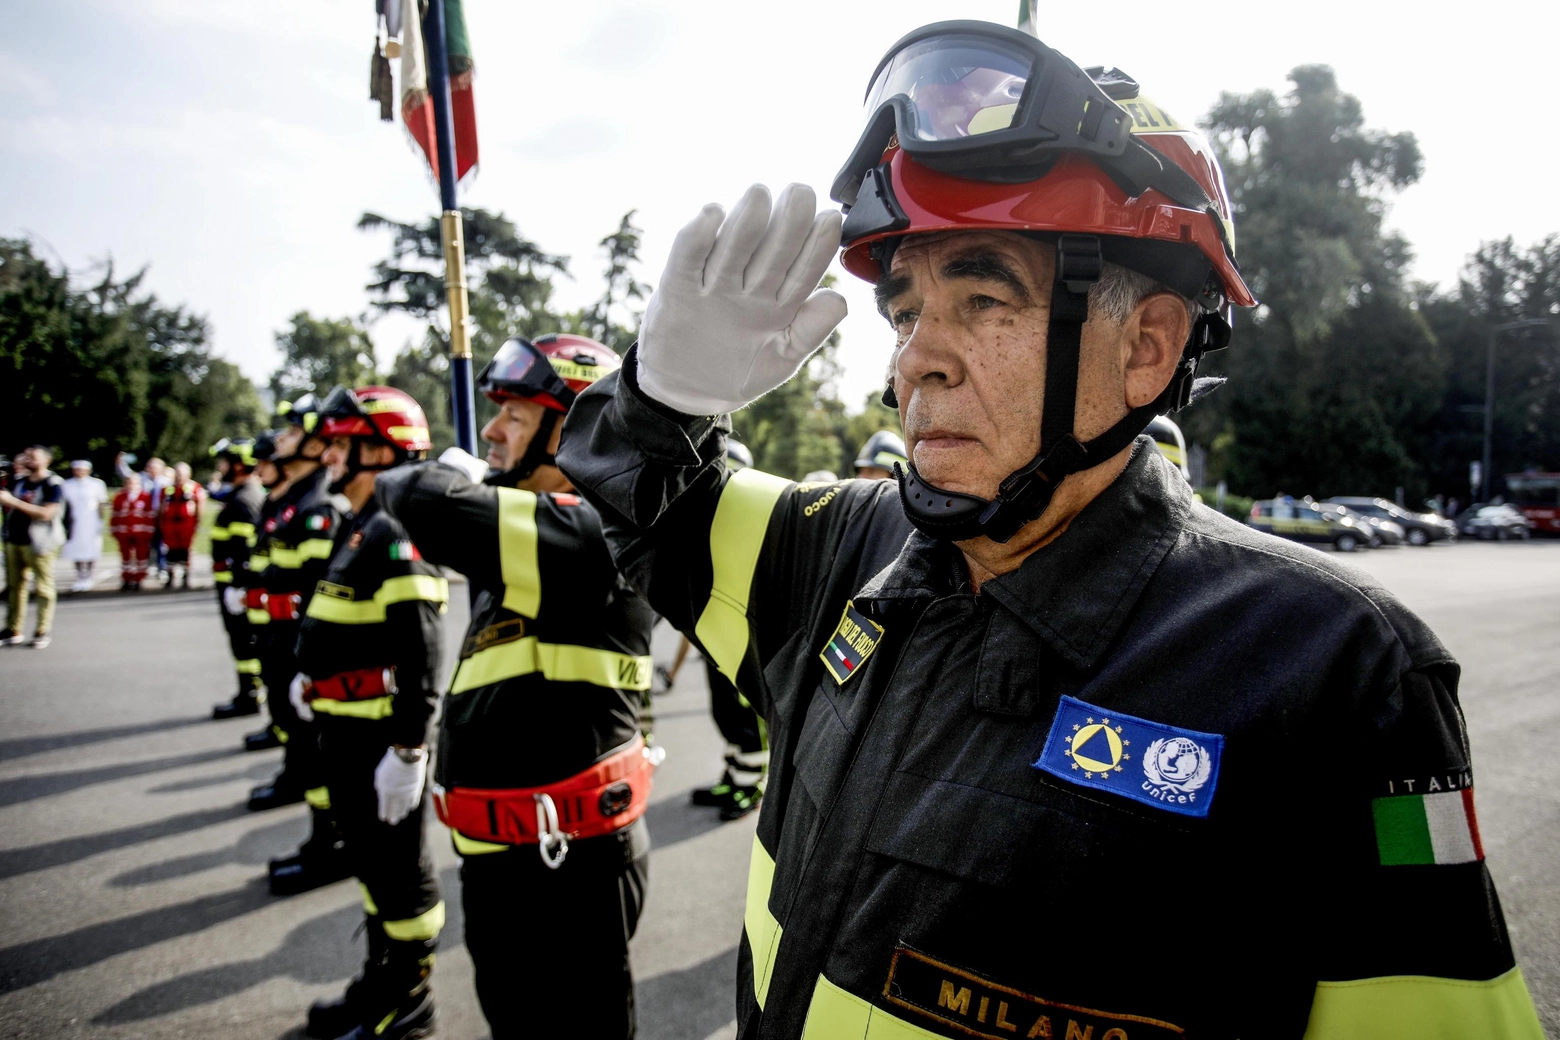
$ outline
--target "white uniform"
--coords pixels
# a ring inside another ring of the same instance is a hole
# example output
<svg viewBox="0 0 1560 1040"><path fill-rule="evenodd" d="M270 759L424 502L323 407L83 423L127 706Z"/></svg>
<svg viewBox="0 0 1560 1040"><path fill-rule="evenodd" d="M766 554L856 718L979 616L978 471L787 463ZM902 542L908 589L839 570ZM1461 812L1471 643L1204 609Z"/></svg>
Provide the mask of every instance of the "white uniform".
<svg viewBox="0 0 1560 1040"><path fill-rule="evenodd" d="M105 484L99 477L70 477L63 481L63 496L71 517L70 535L62 550L62 559L74 562L94 562L102 555L103 516L102 509L109 499Z"/></svg>

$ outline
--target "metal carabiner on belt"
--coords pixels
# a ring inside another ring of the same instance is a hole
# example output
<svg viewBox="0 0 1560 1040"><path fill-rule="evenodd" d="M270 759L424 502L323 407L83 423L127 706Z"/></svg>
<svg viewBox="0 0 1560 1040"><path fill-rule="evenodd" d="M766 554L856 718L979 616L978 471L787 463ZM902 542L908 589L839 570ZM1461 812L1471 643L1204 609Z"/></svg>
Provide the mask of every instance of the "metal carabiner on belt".
<svg viewBox="0 0 1560 1040"><path fill-rule="evenodd" d="M537 819L538 847L541 858L548 868L556 870L563 864L569 849L568 835L559 828L556 807L549 794L544 792L533 796L536 805Z"/></svg>

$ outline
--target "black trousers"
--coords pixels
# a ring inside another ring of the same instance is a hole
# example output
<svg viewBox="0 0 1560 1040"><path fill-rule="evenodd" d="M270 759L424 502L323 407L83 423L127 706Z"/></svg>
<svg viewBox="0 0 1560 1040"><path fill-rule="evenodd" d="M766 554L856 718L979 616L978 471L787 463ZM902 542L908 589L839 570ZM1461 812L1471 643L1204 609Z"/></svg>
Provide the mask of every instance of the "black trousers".
<svg viewBox="0 0 1560 1040"><path fill-rule="evenodd" d="M495 1040L524 1040L567 1036L574 1040L628 1040L635 1035L636 1021L628 944L636 930L648 887L649 835L642 819L620 834L573 842L564 863L555 871L543 864L536 846L515 846L501 852L465 856L461 870L466 945L474 963L476 991Z"/></svg>
<svg viewBox="0 0 1560 1040"><path fill-rule="evenodd" d="M727 743L735 746L743 753L757 753L766 749L765 737L758 712L742 698L735 685L710 662L705 660L713 720Z"/></svg>
<svg viewBox="0 0 1560 1040"><path fill-rule="evenodd" d="M255 626L250 624L246 613L232 614L227 611L223 603L224 590L230 586L220 582L215 586L218 606L227 636L238 676L238 688L241 693L254 693L262 683L259 656L259 642Z"/></svg>
<svg viewBox="0 0 1560 1040"><path fill-rule="evenodd" d="M260 635L262 676L268 691L266 704L274 727L283 738L283 770L291 783L299 784L306 790L323 786L316 726L299 718L289 699L289 687L298 670L295 650L300 625L296 622L279 622L273 619Z"/></svg>
<svg viewBox="0 0 1560 1040"><path fill-rule="evenodd" d="M355 875L368 892L365 907L392 940L423 941L436 937L438 922L424 918L440 903L440 892L425 834L426 796L413 812L393 826L380 821L373 773L392 742L381 721L317 715L323 779L329 791L331 810Z"/></svg>

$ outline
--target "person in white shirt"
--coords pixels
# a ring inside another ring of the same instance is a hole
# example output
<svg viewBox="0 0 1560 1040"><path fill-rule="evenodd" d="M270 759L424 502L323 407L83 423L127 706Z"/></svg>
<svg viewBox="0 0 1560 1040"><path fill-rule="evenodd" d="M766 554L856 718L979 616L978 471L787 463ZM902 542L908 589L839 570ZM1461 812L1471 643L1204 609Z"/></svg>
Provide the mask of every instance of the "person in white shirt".
<svg viewBox="0 0 1560 1040"><path fill-rule="evenodd" d="M63 493L68 513L69 536L62 550L63 558L75 563L77 578L71 589L74 593L92 589L94 565L102 553L103 509L109 499L105 482L93 475L90 461L77 459L71 463L72 477L63 482Z"/></svg>

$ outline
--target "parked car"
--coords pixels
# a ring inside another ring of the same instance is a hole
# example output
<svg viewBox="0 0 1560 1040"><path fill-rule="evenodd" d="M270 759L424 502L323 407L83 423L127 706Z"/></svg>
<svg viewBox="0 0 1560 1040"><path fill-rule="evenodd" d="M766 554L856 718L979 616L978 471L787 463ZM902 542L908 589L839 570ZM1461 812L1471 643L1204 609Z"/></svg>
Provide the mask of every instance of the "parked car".
<svg viewBox="0 0 1560 1040"><path fill-rule="evenodd" d="M1408 510L1382 498L1354 496L1341 496L1328 499L1329 503L1344 506L1358 513L1397 523L1404 529L1405 540L1411 545L1422 546L1433 542L1456 537L1459 527L1451 521L1433 513L1418 513Z"/></svg>
<svg viewBox="0 0 1560 1040"><path fill-rule="evenodd" d="M1459 532L1465 536L1485 540L1505 541L1515 539L1526 539L1531 536L1532 524L1517 508L1506 504L1494 505L1475 503L1455 518Z"/></svg>
<svg viewBox="0 0 1560 1040"><path fill-rule="evenodd" d="M1405 528L1395 521L1355 511L1346 506L1330 502L1317 505L1328 519L1336 517L1347 517L1365 525L1372 534L1371 547L1378 548L1385 546L1397 547L1402 545L1406 537Z"/></svg>
<svg viewBox="0 0 1560 1040"><path fill-rule="evenodd" d="M1251 526L1266 533L1301 542L1330 544L1340 551L1349 552L1371 545L1373 536L1365 523L1341 514L1330 520L1317 506L1287 498L1255 501L1247 522Z"/></svg>

